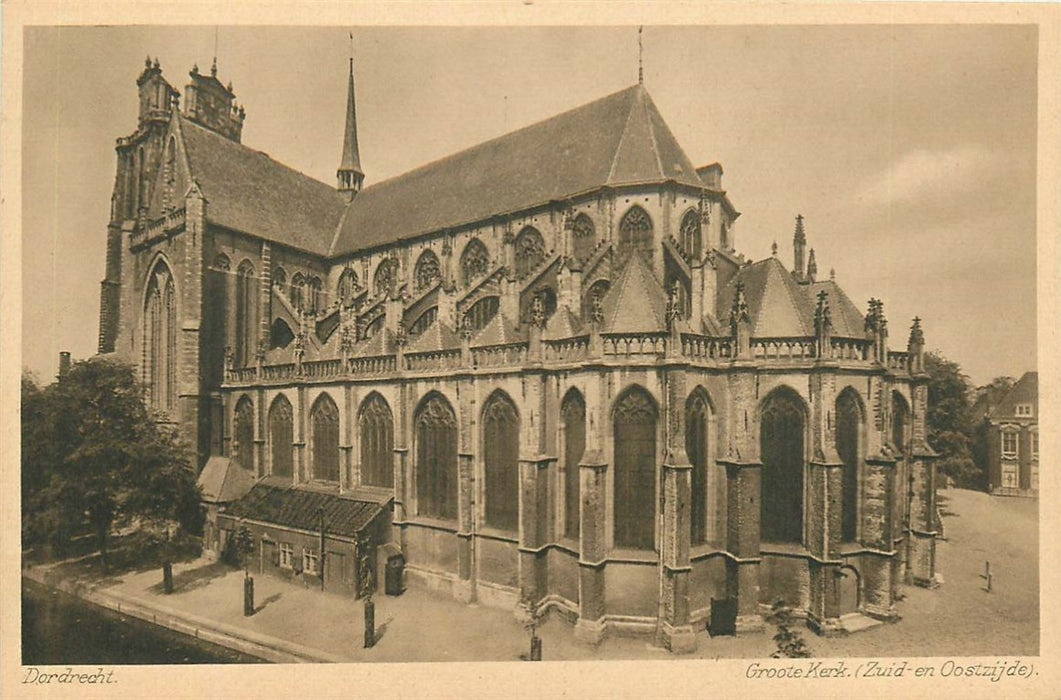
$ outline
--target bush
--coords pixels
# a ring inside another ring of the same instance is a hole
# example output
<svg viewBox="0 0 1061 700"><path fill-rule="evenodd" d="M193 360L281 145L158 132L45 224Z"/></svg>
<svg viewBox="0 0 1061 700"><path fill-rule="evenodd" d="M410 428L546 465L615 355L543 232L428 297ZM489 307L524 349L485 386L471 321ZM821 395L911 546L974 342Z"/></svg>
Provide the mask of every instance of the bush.
<svg viewBox="0 0 1061 700"><path fill-rule="evenodd" d="M791 609L783 600L779 599L772 604L771 612L767 617L767 621L777 626L778 630L773 639L777 645L777 650L771 654L771 658L807 658L812 656L811 651L804 640L800 631L793 629L795 622Z"/></svg>

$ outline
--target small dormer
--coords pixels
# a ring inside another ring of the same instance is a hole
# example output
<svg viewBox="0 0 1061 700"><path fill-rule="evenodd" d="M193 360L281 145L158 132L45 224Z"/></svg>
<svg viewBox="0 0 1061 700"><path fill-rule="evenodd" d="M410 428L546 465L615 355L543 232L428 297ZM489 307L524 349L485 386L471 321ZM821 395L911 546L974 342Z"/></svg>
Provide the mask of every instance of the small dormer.
<svg viewBox="0 0 1061 700"><path fill-rule="evenodd" d="M243 106L237 106L231 82L225 87L217 77L216 58L211 67L209 76L200 73L196 64L189 73L191 80L186 88L183 116L200 125L236 142L240 142L245 113Z"/></svg>
<svg viewBox="0 0 1061 700"><path fill-rule="evenodd" d="M145 60L145 68L137 80L137 84L139 91L139 121L140 125L153 120L165 122L168 118L171 106L176 103L179 93L163 78L158 57L153 60L149 56Z"/></svg>

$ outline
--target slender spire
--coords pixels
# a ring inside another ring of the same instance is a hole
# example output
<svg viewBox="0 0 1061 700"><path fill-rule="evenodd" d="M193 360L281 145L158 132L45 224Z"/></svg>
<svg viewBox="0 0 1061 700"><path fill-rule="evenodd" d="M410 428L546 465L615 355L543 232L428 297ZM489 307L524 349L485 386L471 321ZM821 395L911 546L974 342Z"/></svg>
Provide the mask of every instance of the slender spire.
<svg viewBox="0 0 1061 700"><path fill-rule="evenodd" d="M806 238L803 226L803 216L797 213L793 243L794 253L794 272L798 280L802 281L804 277L804 255L806 244Z"/></svg>
<svg viewBox="0 0 1061 700"><path fill-rule="evenodd" d="M355 95L352 47L352 33L350 33L351 45L351 54L349 60L348 96L342 159L337 173L338 185L338 190L346 194L350 200L360 189L364 178L364 174L361 168L357 135Z"/></svg>
<svg viewBox="0 0 1061 700"><path fill-rule="evenodd" d="M638 84L644 84L643 69L643 45L642 40L643 26L639 26L638 33Z"/></svg>
<svg viewBox="0 0 1061 700"><path fill-rule="evenodd" d="M807 265L806 276L807 281L812 283L816 281L817 270L817 266L814 249L812 247L809 252L809 257Z"/></svg>

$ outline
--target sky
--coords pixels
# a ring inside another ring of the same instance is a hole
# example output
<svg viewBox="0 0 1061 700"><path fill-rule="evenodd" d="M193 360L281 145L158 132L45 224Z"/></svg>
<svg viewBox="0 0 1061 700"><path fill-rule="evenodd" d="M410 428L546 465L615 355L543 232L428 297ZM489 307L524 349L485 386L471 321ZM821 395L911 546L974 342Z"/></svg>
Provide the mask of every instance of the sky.
<svg viewBox="0 0 1061 700"><path fill-rule="evenodd" d="M883 298L892 349L904 349L912 317L920 315L928 347L959 363L975 384L1036 369L1036 176L1037 34L1034 25L851 26L644 26L644 85L694 165L721 162L728 196L742 214L734 229L737 249L753 260L768 257L776 240L781 261L791 268L794 216L802 214L822 279L834 268L837 282L864 312L869 297ZM340 159L352 30L361 159L368 185L629 86L637 81L637 27L355 27L349 28L79 27L28 28L24 36L23 151L23 367L47 381L55 374L61 349L81 360L95 353L110 197L115 175L115 139L136 130L136 81L147 55L159 59L166 78L183 93L193 63L206 71L216 51L221 81L231 84L247 112L242 142L331 185Z"/></svg>

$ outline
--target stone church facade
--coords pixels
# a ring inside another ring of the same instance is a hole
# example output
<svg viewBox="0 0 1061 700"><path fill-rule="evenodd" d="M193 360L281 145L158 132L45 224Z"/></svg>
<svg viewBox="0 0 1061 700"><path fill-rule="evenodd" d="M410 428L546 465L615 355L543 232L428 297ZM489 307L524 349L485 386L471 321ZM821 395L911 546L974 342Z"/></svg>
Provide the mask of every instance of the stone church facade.
<svg viewBox="0 0 1061 700"><path fill-rule="evenodd" d="M778 597L797 608L820 634L842 631L860 618L893 619L899 586L934 582L935 456L924 440L927 391L921 327L915 318L905 351L891 351L882 301L871 299L863 315L832 278L822 279L797 216L791 270L776 255L753 263L737 252L736 211L722 186L722 166L693 167L641 83L386 181L365 186L359 155L352 61L344 145L335 187L314 180L240 143L244 114L231 87L193 67L183 96L166 81L156 58L139 76L140 111L137 130L117 143L118 162L102 287L99 352L136 364L160 419L176 423L196 448L208 510L207 547L220 548L236 524L249 525L260 542L258 568L348 594L379 565L378 551L401 552L407 578L448 591L461 600L548 610L572 621L579 638L597 642L610 630L652 630L673 651L691 650L715 600L736 602L738 632L762 628L762 612Z"/></svg>

